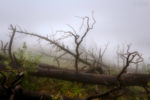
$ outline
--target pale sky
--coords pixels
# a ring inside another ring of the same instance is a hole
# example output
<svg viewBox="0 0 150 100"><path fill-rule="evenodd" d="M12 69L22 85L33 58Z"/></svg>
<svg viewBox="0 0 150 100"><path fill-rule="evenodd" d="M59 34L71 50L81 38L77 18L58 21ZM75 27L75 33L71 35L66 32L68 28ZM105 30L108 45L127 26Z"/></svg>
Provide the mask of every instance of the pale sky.
<svg viewBox="0 0 150 100"><path fill-rule="evenodd" d="M91 12L94 11L94 16L96 20L96 23L93 30L88 34L86 42L90 44L94 43L94 45L102 46L108 42L110 43L109 50L108 52L115 51L118 44L126 43L127 44L132 43L133 48L141 52L146 59L150 56L150 4L150 0L0 0L0 39L4 40L9 35L6 35L10 32L8 28L10 24L17 25L29 31L39 33L43 35L50 33L57 30L66 30L68 29L66 25L67 24L73 25L75 27L79 26L80 19L78 19L74 16L91 16Z"/></svg>

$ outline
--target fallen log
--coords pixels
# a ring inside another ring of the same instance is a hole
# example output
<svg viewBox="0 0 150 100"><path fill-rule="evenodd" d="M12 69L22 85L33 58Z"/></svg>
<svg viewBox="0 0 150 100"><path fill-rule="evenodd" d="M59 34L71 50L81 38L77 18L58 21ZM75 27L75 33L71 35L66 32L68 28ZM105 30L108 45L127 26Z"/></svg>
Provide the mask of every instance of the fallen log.
<svg viewBox="0 0 150 100"><path fill-rule="evenodd" d="M98 74L93 74L89 73L81 72L76 73L75 71L70 71L61 69L57 69L51 68L53 69L48 68L50 69L44 68L38 68L38 71L36 72L30 72L31 75L41 77L47 77L59 79L70 81L74 81L83 83L92 84L97 84L101 85L114 86L118 85L118 82L116 77L118 76L116 75L110 75L112 76L108 75ZM124 86L146 86L149 81L150 83L150 74L136 74L132 73L134 74L123 74L121 80L121 84Z"/></svg>
<svg viewBox="0 0 150 100"><path fill-rule="evenodd" d="M40 63L38 66L38 67L44 69L42 68L47 69L49 69L47 70L52 69L65 70L69 71L73 71L75 70L65 68L61 68L57 66L43 63ZM97 70L99 73L103 73L103 72L100 67L96 67L98 68L90 68L86 70L81 70L82 72L91 73L95 73Z"/></svg>

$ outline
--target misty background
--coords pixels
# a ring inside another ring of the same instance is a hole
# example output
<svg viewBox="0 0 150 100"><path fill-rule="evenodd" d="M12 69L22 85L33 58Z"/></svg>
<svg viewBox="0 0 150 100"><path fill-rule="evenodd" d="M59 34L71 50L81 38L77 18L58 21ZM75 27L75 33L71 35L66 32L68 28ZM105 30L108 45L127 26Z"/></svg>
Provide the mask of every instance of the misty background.
<svg viewBox="0 0 150 100"><path fill-rule="evenodd" d="M103 48L104 48L107 43L109 43L108 49L107 49L105 57L111 59L115 57L118 45L123 46L121 45L132 44L132 49L140 52L144 56L145 60L149 62L148 58L150 57L150 52L149 54L150 46L150 38L149 40L150 34L150 0L0 0L0 40L8 41L10 30L8 30L9 25L12 24L20 27L27 30L27 31L37 33L45 36L48 34L54 33L58 30L68 30L67 24L71 25L78 30L81 23L81 20L74 16L80 16L82 17L87 16L91 17L91 12L94 11L94 16L96 23L93 30L89 32L85 41L88 47L93 47L97 46ZM14 43L16 45L20 45L22 41L26 41L27 45L31 46L32 42L33 43L37 41L30 38L31 39L25 39L22 37L17 37ZM39 45L35 43L34 45Z"/></svg>

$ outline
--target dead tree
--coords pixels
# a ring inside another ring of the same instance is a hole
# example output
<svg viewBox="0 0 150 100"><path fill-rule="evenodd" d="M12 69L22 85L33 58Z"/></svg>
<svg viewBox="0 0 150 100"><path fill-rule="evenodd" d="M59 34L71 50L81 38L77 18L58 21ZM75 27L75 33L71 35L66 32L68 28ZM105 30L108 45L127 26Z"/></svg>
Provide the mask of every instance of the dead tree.
<svg viewBox="0 0 150 100"><path fill-rule="evenodd" d="M11 24L10 27L12 30L12 34L10 38L8 50L8 53L11 60L11 64L14 65L16 65L14 59L12 52L12 46L15 34L16 34L16 27L13 27Z"/></svg>
<svg viewBox="0 0 150 100"><path fill-rule="evenodd" d="M71 31L59 31L57 32L62 32L66 34L69 34L65 37L71 36L74 37L74 41L76 45L75 49L75 53L73 52L67 47L63 44L59 43L56 39L52 39L48 37L39 35L35 33L31 33L26 31L21 30L17 30L16 28L16 32L18 32L18 33L27 35L34 36L43 40L44 40L48 41L51 45L55 46L59 49L67 53L68 54L69 54L75 58L75 63L74 65L77 73L79 69L78 68L78 63L79 61L91 67L92 66L91 62L86 61L86 60L80 57L81 53L79 52L80 46L82 42L90 30L92 30L96 22L93 16L92 18L94 22L90 25L89 19L90 21L89 17L85 16L87 17L84 17L82 18L83 22L81 26L82 29L84 22L86 23L86 28L84 32L82 34L84 35L80 36L79 33L78 35L75 29L71 26L68 26L73 30ZM105 66L107 65L102 64Z"/></svg>
<svg viewBox="0 0 150 100"><path fill-rule="evenodd" d="M79 52L80 46L84 39L88 33L89 31L93 29L94 25L96 22L93 16L92 17L92 18L94 22L93 22L91 26L89 22L89 17L85 16L87 17L83 17L82 19L83 21L80 29L83 27L85 19L86 21L86 28L85 32L81 33L84 34L82 36L77 33L77 32L72 26L68 25L72 30L73 31L57 31L60 32L66 33L74 37L74 43L76 44L75 51L76 53L74 57L75 59L74 67L75 67L77 73L79 71L78 64L80 56L81 53Z"/></svg>
<svg viewBox="0 0 150 100"><path fill-rule="evenodd" d="M22 67L22 65L17 58L16 59L15 53L12 52L12 46L14 39L14 38L16 34L16 27L15 27L12 25L10 25L9 29L12 30L12 36L11 34L8 48L8 53L10 60L11 60L10 65L15 68Z"/></svg>
<svg viewBox="0 0 150 100"><path fill-rule="evenodd" d="M0 73L3 77L1 84L1 90L2 88L4 92L5 90L6 94L5 95L7 96L2 96L3 93L0 92L1 99L10 100L14 100L14 98L16 91L20 88L20 84L24 75L24 73L23 72L19 73L16 77L11 83L10 85L7 85L8 78L7 77L3 72L0 72Z"/></svg>
<svg viewBox="0 0 150 100"><path fill-rule="evenodd" d="M123 80L122 75L125 74L127 72L127 68L128 68L130 64L134 63L135 64L142 62L143 62L143 58L142 57L137 51L131 52L129 52L130 46L129 44L127 47L127 50L125 54L122 54L122 56L126 59L126 63L122 70L121 71L117 76L116 78L118 82L118 85L112 89L104 93L99 95L93 96L88 97L87 100L91 100L97 98L102 98L102 99L106 98L111 95L111 94L124 88L124 85L122 85L127 83L122 83L122 78Z"/></svg>
<svg viewBox="0 0 150 100"><path fill-rule="evenodd" d="M16 27L14 27L11 25L10 24L10 28L12 31L12 35L11 33L10 38L9 43L8 41L5 45L2 40L1 43L1 48L2 54L5 54L0 56L4 56L2 57L5 58L3 57L8 55L10 59L10 64L11 66L16 68L16 67L20 66L20 64L15 56L15 55L12 51L12 47L14 39L16 32Z"/></svg>
<svg viewBox="0 0 150 100"><path fill-rule="evenodd" d="M107 66L105 66L103 62L103 58L108 46L108 44L106 44L104 50L101 49L103 48L98 49L98 54L97 51L93 51L97 49L88 50L88 51L84 49L83 52L84 50L85 54L86 58L85 57L86 60L91 62L92 64L92 65L86 72L92 73L96 72L94 73L104 74L105 73L104 68L107 68Z"/></svg>
<svg viewBox="0 0 150 100"><path fill-rule="evenodd" d="M118 45L117 48L116 55L117 53L117 64L119 68L120 66L120 62L121 64L121 66L125 66L125 57L121 55L124 55L125 53L125 46L126 45L122 44L122 47Z"/></svg>
<svg viewBox="0 0 150 100"><path fill-rule="evenodd" d="M1 39L1 46L0 51L1 49L2 53L6 54L7 52L6 51L8 50L7 45L8 47L8 42L4 44L4 43Z"/></svg>
<svg viewBox="0 0 150 100"><path fill-rule="evenodd" d="M129 52L130 46L129 44L126 52L126 53L122 55L126 60L126 63L122 70L118 75L117 79L120 80L122 74L126 73L127 71L128 66L133 63L136 64L142 62L143 62L143 58L142 57L137 51L131 52Z"/></svg>

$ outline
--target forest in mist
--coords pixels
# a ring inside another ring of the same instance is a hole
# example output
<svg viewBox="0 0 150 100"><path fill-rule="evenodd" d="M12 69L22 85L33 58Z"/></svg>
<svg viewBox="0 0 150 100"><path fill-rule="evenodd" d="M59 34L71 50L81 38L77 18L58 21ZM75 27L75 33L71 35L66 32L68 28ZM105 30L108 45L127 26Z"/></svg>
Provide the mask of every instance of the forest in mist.
<svg viewBox="0 0 150 100"><path fill-rule="evenodd" d="M55 0L44 0L46 1L38 0L15 0L11 1L5 0L1 0L0 3L0 55L0 100L150 100L150 56L149 49L150 42L149 38L150 28L150 1L146 0L128 0L124 1L116 0Z"/></svg>

